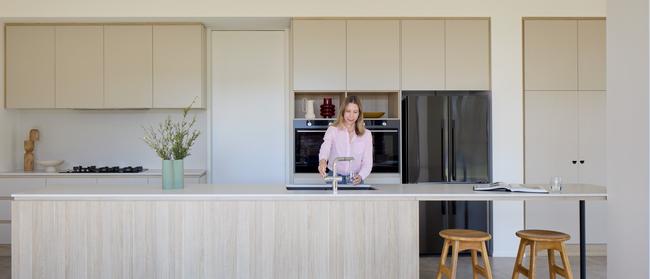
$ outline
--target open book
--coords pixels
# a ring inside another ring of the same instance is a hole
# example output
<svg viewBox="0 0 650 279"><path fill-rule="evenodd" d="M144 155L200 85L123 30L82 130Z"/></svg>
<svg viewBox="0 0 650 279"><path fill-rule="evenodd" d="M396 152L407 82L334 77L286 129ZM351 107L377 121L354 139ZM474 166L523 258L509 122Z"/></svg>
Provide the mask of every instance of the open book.
<svg viewBox="0 0 650 279"><path fill-rule="evenodd" d="M540 187L526 187L520 184L509 184L501 182L496 182L486 185L475 185L473 188L474 191L496 191L500 190L512 192L538 193L548 193L548 191Z"/></svg>

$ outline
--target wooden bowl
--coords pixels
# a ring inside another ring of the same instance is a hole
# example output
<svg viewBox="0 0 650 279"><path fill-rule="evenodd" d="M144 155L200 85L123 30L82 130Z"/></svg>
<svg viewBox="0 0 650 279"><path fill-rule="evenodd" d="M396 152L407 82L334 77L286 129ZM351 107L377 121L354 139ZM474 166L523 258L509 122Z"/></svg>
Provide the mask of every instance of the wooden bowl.
<svg viewBox="0 0 650 279"><path fill-rule="evenodd" d="M386 113L382 112L363 112L363 117L366 118L377 118L381 117Z"/></svg>

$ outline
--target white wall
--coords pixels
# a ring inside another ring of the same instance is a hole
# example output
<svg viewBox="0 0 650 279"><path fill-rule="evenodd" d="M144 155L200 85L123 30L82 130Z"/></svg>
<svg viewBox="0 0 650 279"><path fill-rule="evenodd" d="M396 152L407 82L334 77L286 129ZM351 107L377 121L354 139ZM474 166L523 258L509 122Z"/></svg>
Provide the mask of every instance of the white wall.
<svg viewBox="0 0 650 279"><path fill-rule="evenodd" d="M24 151L22 146L23 140L27 138L28 131L34 127L40 130L40 140L36 143L35 154L36 160L46 160L61 159L65 160L64 167L70 168L74 165L121 166L129 165L155 169L161 169L161 162L153 150L148 147L142 140L144 134L143 127L155 126L169 115L174 119L180 120L182 116L182 109L122 110L69 110L65 109L57 110L10 110L14 117L13 133L14 141L13 151L14 161L14 169L22 169ZM207 139L206 110L191 110L188 116L197 115L197 122L195 127L202 132L191 151L191 155L184 160L185 167L189 169L205 169L207 161Z"/></svg>
<svg viewBox="0 0 650 279"><path fill-rule="evenodd" d="M11 113L4 109L4 103L5 99L3 96L0 100L0 171L7 171L13 168L13 145L12 122L13 116ZM0 54L4 54L4 24L0 19ZM0 78L0 89L4 88L4 78ZM0 55L0 65L4 65L4 55ZM4 77L4 67L0 67L0 77Z"/></svg>
<svg viewBox="0 0 650 279"><path fill-rule="evenodd" d="M607 28L607 83L608 87L607 102L607 169L609 224L608 266L607 271L608 278L650 278L650 249L649 245L650 221L649 203L650 165L650 140L649 89L650 64L649 7L648 0L610 0L607 7L608 11Z"/></svg>
<svg viewBox="0 0 650 279"><path fill-rule="evenodd" d="M400 17L421 16L488 16L492 18L491 22L493 110L493 172L495 181L523 182L523 113L522 90L522 47L521 16L605 16L606 0L509 0L495 1L473 0L455 1L433 0L374 0L336 0L319 2L294 0L265 1L261 0L239 1L213 1L191 0L182 2L166 1L82 1L65 0L59 1L36 0L32 1L0 1L0 17L193 17L246 16L250 17L317 16L396 16ZM513 232L523 227L523 206L521 202L497 202L494 207L494 256L512 256L516 254L517 240Z"/></svg>

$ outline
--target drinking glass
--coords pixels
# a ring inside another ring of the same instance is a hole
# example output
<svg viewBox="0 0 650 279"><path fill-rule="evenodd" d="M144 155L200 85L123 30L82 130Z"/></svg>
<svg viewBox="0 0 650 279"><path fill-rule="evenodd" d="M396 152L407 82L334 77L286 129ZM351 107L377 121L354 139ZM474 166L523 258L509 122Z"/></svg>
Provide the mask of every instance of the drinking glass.
<svg viewBox="0 0 650 279"><path fill-rule="evenodd" d="M558 192L562 190L562 178L559 176L555 176L551 178L550 183L550 190L554 192Z"/></svg>
<svg viewBox="0 0 650 279"><path fill-rule="evenodd" d="M355 171L350 170L349 175L349 184L353 185L354 183L354 179L356 176L357 175Z"/></svg>

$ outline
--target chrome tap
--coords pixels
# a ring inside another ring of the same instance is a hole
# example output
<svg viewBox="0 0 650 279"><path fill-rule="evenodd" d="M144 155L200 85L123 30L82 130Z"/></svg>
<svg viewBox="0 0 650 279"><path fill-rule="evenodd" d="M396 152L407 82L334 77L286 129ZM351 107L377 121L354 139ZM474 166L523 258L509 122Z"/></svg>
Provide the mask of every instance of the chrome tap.
<svg viewBox="0 0 650 279"><path fill-rule="evenodd" d="M336 166L338 161L350 161L354 160L354 157L336 157L333 162L333 176L331 177L332 181L332 185L333 193L336 194L338 189L339 176L338 178L337 175ZM326 178L326 182L328 179L329 178Z"/></svg>

